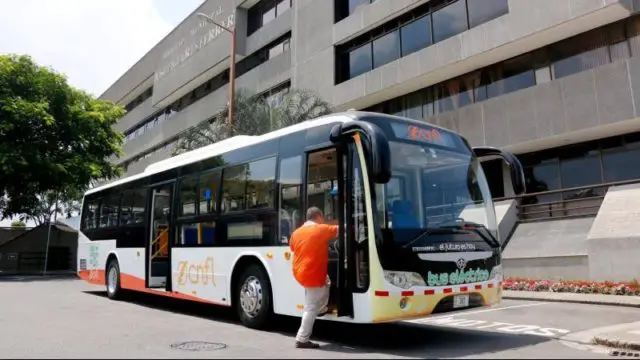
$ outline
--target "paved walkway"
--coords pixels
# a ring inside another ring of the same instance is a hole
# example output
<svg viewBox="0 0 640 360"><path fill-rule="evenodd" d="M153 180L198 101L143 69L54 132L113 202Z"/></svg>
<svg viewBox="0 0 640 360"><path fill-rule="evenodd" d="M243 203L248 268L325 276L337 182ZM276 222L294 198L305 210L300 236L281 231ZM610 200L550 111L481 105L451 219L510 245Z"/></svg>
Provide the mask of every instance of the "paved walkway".
<svg viewBox="0 0 640 360"><path fill-rule="evenodd" d="M640 296L613 295L593 294L562 293L550 292L511 291L506 289L503 293L503 298L508 299L530 300L537 301L545 301L568 302L588 304L607 305L634 307L640 308Z"/></svg>
<svg viewBox="0 0 640 360"><path fill-rule="evenodd" d="M593 340L596 344L623 350L629 350L637 352L640 351L640 322L636 322L620 326L616 329L612 329L595 336Z"/></svg>
<svg viewBox="0 0 640 360"><path fill-rule="evenodd" d="M513 299L541 301L561 302L632 307L640 308L640 296L620 296L614 295L592 294L559 293L551 292L508 291L507 291L503 291L503 299ZM606 346L614 349L621 354L625 352L640 352L640 321L636 322L624 324L603 328L601 333L595 335L591 340L594 344Z"/></svg>

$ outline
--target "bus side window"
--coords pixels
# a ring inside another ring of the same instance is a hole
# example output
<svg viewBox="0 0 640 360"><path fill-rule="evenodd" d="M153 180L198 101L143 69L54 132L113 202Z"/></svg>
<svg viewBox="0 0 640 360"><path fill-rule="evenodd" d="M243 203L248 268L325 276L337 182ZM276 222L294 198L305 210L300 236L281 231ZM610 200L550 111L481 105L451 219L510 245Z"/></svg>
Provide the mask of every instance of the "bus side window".
<svg viewBox="0 0 640 360"><path fill-rule="evenodd" d="M307 208L315 206L321 209L324 213L326 220L337 220L338 215L337 202L337 156L335 147L309 154L308 162L307 189Z"/></svg>
<svg viewBox="0 0 640 360"><path fill-rule="evenodd" d="M288 244L291 235L294 229L301 225L303 219L301 209L302 171L302 155L280 159L280 170L279 175L280 193L279 216L279 242L284 245Z"/></svg>

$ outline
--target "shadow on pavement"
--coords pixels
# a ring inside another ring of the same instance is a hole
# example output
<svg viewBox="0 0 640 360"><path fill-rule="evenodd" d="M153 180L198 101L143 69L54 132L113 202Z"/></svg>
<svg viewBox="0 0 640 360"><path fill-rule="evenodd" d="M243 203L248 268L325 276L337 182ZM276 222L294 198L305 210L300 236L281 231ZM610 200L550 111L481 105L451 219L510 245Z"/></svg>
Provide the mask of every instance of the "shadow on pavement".
<svg viewBox="0 0 640 360"><path fill-rule="evenodd" d="M70 274L43 275L10 275L0 274L0 282L18 282L22 283L35 282L60 281L64 281L79 280L80 278L74 273Z"/></svg>
<svg viewBox="0 0 640 360"><path fill-rule="evenodd" d="M518 335L486 331L462 329L450 327L426 325L403 322L380 324L349 324L317 320L315 325L313 339L329 343L321 347L318 351L360 354L375 352L389 355L425 358L440 358L469 357L500 352L547 342L553 339L529 335ZM124 301L153 309L233 324L241 326L233 309L141 293L127 293ZM269 332L276 332L291 338L292 348L300 320L294 317L278 316ZM107 298L105 291L83 291L87 294Z"/></svg>

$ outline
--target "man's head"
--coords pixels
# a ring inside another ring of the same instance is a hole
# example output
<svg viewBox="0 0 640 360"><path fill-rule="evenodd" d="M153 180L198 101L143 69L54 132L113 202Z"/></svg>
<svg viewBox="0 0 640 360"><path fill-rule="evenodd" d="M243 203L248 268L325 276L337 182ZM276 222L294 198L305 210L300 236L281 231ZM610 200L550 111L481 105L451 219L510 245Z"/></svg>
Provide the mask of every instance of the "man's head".
<svg viewBox="0 0 640 360"><path fill-rule="evenodd" d="M307 221L312 221L318 223L324 223L324 215L322 211L317 207L313 206L308 209L306 213L306 217Z"/></svg>

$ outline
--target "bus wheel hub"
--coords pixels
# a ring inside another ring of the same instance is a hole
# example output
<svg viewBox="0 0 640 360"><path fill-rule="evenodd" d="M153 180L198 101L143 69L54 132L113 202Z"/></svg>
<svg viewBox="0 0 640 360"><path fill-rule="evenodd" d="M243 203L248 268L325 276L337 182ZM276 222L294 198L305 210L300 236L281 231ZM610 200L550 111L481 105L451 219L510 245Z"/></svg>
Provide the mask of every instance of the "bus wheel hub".
<svg viewBox="0 0 640 360"><path fill-rule="evenodd" d="M250 277L245 280L242 286L240 293L240 300L241 306L244 312L251 317L255 317L260 312L262 305L262 289L261 285L259 281L256 277Z"/></svg>

